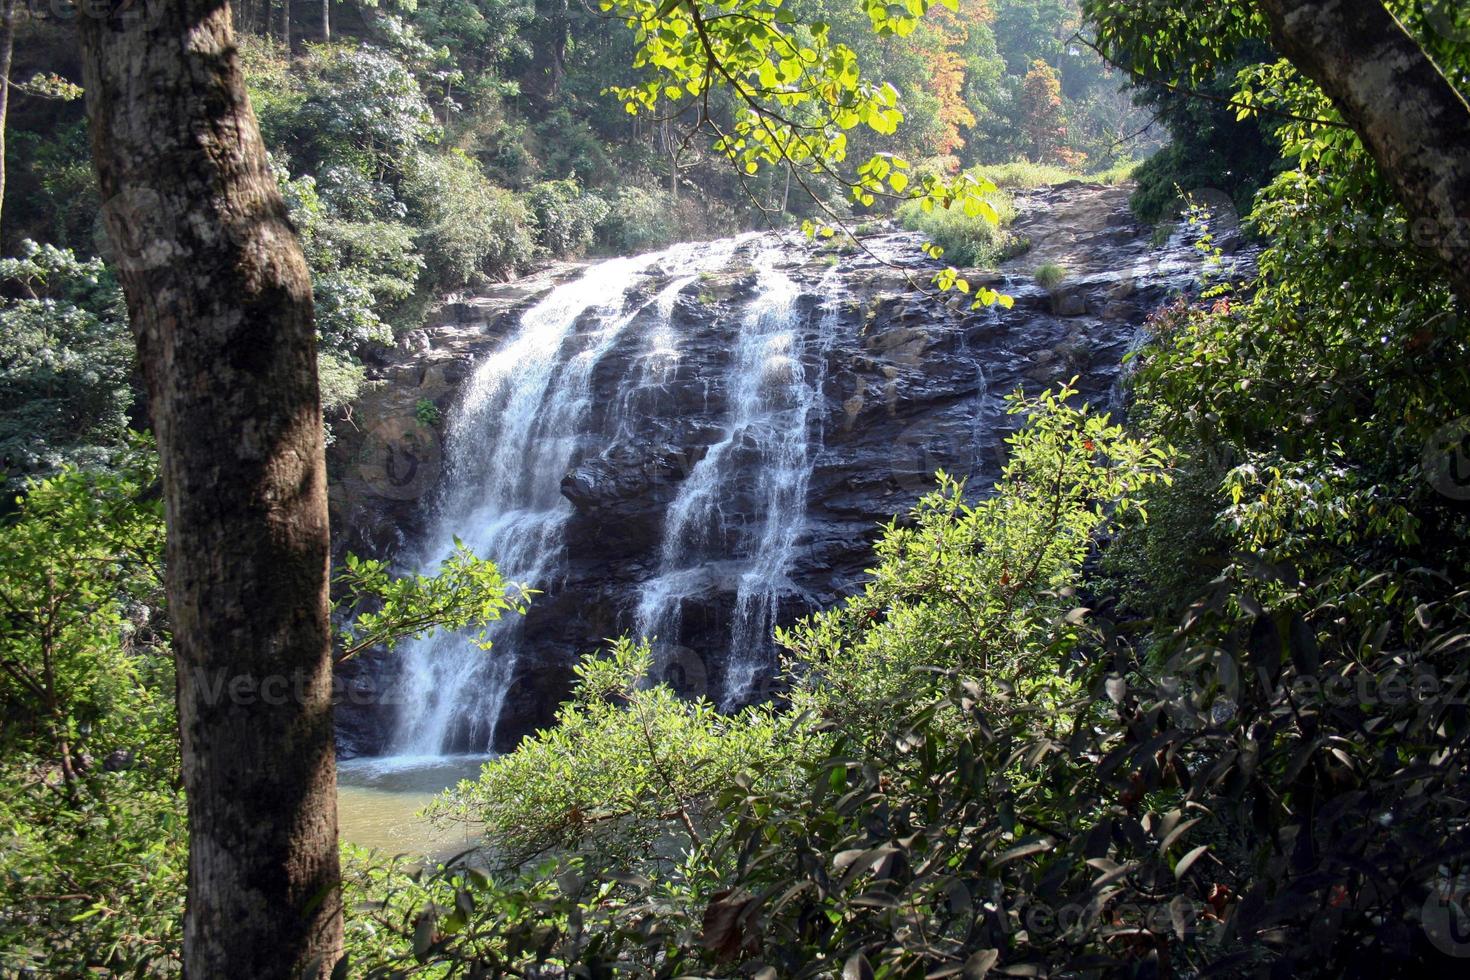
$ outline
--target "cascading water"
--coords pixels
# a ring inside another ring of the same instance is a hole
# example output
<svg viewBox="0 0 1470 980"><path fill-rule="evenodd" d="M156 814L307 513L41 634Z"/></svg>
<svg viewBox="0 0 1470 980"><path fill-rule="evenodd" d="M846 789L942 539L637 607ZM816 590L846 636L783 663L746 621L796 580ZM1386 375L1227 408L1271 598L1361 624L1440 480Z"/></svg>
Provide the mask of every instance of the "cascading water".
<svg viewBox="0 0 1470 980"><path fill-rule="evenodd" d="M673 298L701 271L727 262L739 239L705 246L683 245L662 253L607 261L588 268L579 278L556 289L522 316L518 330L479 365L449 423L446 491L438 506L420 567L431 570L452 551L456 534L477 554L495 560L505 578L543 590L554 586L565 544L563 532L573 510L559 489L562 477L585 436L582 426L591 406L590 381L595 367L640 315L652 309L664 326ZM400 717L389 750L400 756L430 756L448 752L481 752L489 749L517 661L515 621L508 621L494 633L495 649L488 654L457 635L438 635L413 644L406 650ZM632 301L637 289L652 274L671 274L675 278L652 300ZM671 340L656 329L649 334L661 351Z"/></svg>
<svg viewBox="0 0 1470 980"><path fill-rule="evenodd" d="M822 313L815 338L806 336L797 283L778 266L783 254L779 245L767 245L756 258L757 295L742 317L729 372L730 406L722 437L691 470L669 509L663 531L658 572L644 587L635 618L640 635L677 637L682 607L688 598L708 589L734 586L735 599L729 632L725 680L717 699L727 707L751 699L762 668L769 668L768 652L781 596L794 590L786 578L805 520L807 489L818 443L812 437L822 393L826 351L835 325L835 310ZM836 288L835 265L818 289L824 297ZM742 485L742 478L753 472L754 484Z"/></svg>
<svg viewBox="0 0 1470 980"><path fill-rule="evenodd" d="M932 487L936 468L968 480L982 494L1003 461L1008 420L997 396L1079 377L1084 396L1105 404L1142 319L1171 291L1193 283L1194 253L1181 245L1157 252L1143 230L1110 220L1075 270L1065 296L1047 292L1013 269L987 280L1016 297L1014 310L936 303L921 286L929 266L915 234L881 234L845 257L790 237L750 236L595 264L508 322L525 289L481 296L493 334L459 323L440 328L439 362L471 352L479 359L449 419L441 496L416 555L429 572L451 551L455 533L514 580L544 591L527 615L499 624L489 654L458 636L440 636L406 648L399 671L376 674L373 684L396 683L400 707L385 738L379 714L350 714L348 751L370 752L384 763L501 748L550 721L578 659L619 634L653 637L659 678L730 709L761 697L774 674L772 628L799 613L829 606L860 587L876 528ZM1065 189L1047 193L1052 204L1126 211L1126 194ZM1042 249L1072 249L1067 215L1033 223ZM399 411L412 387L381 402L385 412Z"/></svg>

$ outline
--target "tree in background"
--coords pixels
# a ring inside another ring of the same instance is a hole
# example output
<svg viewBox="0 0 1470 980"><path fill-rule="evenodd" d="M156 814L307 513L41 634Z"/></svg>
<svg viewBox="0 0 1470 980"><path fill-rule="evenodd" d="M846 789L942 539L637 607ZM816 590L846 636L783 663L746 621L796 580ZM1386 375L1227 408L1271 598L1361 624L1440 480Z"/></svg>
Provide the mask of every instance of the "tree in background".
<svg viewBox="0 0 1470 980"><path fill-rule="evenodd" d="M0 0L0 215L3 215L3 206L6 180L5 149L5 140L11 84L10 79L15 43L16 26L14 12L15 0Z"/></svg>
<svg viewBox="0 0 1470 980"><path fill-rule="evenodd" d="M1063 163L1069 155L1064 145L1067 133L1063 112L1060 81L1055 70L1044 61L1038 59L1033 62L1022 83L1019 103L1021 128L1029 156L1033 161L1047 163Z"/></svg>
<svg viewBox="0 0 1470 980"><path fill-rule="evenodd" d="M1185 0L1166 6L1140 5L1123 0L1087 0L1086 10L1099 30L1105 55L1135 74L1187 93L1250 41L1266 41L1289 62L1292 73L1317 83L1337 117L1310 115L1283 106L1267 107L1267 115L1351 133L1366 149L1418 229L1414 239L1437 255L1462 301L1470 301L1470 114L1470 105L1439 64L1458 64L1464 53L1462 29L1431 28L1416 38L1405 26L1405 19L1421 24L1445 12L1417 0L1396 0L1387 6L1379 0L1262 0L1258 3ZM1243 116L1258 111L1266 100L1246 93L1229 100ZM1309 99L1296 108L1316 109Z"/></svg>
<svg viewBox="0 0 1470 980"><path fill-rule="evenodd" d="M965 55L971 29L984 30L993 16L986 0L971 0L954 11L941 7L935 8L925 25L926 43L921 56L928 71L928 87L937 101L937 117L942 134L934 149L938 155L948 155L964 147L966 141L962 133L976 125L976 116L966 101L965 83L968 66Z"/></svg>

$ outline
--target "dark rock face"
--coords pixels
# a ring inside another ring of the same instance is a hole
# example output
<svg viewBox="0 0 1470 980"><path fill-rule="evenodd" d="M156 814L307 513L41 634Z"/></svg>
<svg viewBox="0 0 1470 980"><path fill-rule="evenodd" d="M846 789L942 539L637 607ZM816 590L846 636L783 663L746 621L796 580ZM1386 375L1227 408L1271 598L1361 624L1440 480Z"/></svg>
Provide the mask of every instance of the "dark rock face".
<svg viewBox="0 0 1470 980"><path fill-rule="evenodd" d="M740 243L722 269L701 274L678 289L677 277L653 270L624 299L632 319L597 357L575 437L556 465L566 513L558 558L515 636L516 667L493 737L501 750L550 720L578 657L641 625L639 611L667 563L665 533L684 486L713 452L727 477L719 486L718 517L692 530L698 561L679 573L677 594L666 602L659 656L663 676L687 693L730 693L733 627L769 493L770 442L780 436L757 423L732 434L731 420L752 396L774 405L811 391L810 408L771 416L805 425L805 513L788 562L762 593L778 623L830 604L859 585L879 524L913 505L940 467L982 490L995 478L1016 417L1005 414L1003 397L1018 388L1031 392L1072 378L1093 406L1109 404L1128 349L1147 314L1171 294L1192 287L1199 265L1187 244L1155 249L1126 211L1127 189L1072 186L1023 194L1016 228L1034 247L996 272L969 276L1015 297L1015 308L972 311L923 294L908 277L926 285L935 265L922 257L917 236L893 233L867 242L874 252L907 267L898 270L860 253L839 258L806 243L785 246L778 271L796 286L788 309L799 342L768 357L754 396L740 385L736 367L745 317L761 297L761 278L751 269L756 242ZM411 558L453 468L444 466L443 440L474 439L474 433L426 424L425 402L449 416L478 359L497 349L516 328L522 311L576 271L562 268L448 309L445 323L418 334L374 368L382 383L360 401L332 447L334 524L339 550ZM380 753L400 706L391 705L399 657L368 656L345 668L338 717L343 752ZM1044 262L1065 267L1062 284L1043 290L1029 275ZM765 670L743 697L770 694L772 670ZM660 358L659 330L666 331L678 357ZM567 342L604 327L578 321ZM653 302L663 289L676 291L670 304Z"/></svg>

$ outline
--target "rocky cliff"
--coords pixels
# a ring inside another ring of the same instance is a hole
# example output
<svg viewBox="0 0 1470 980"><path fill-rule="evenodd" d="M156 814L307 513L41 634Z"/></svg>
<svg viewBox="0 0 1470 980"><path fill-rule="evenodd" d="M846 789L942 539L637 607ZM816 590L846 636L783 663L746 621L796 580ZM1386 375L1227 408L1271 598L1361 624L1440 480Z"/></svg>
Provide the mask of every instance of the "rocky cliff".
<svg viewBox="0 0 1470 980"><path fill-rule="evenodd" d="M865 239L866 251L750 238L730 244L716 268L672 267L668 259L638 270L614 306L623 326L609 333L606 317L583 312L567 331L560 359L584 358L585 389L571 433L544 432L556 451L527 453L524 467L554 467L562 501L553 558L532 584L545 590L508 642L516 655L488 738L500 749L550 719L576 658L622 632L659 624L661 670L682 689L731 702L768 693L771 670L755 669L755 684L735 685L732 660L757 575L761 628L833 602L860 582L877 526L914 503L940 467L983 488L995 477L1014 418L1004 413L1003 396L1073 378L1094 405L1113 401L1124 357L1148 314L1172 293L1192 288L1200 268L1196 252L1177 237L1161 247L1129 216L1126 188L1065 185L1021 194L1014 231L1033 246L992 273L969 276L1015 297L1014 309L972 310L925 293L933 267L915 235L888 232ZM522 314L583 271L567 264L444 308L434 326L416 332L372 366L373 386L334 428L332 508L338 549L421 562L452 485L463 512L469 459L505 451L458 410L478 365L522 330ZM348 696L339 708L344 752L380 753L404 708L400 657L377 656L344 667ZM782 334L760 326L761 307L779 280ZM1048 289L1032 275L1046 262L1063 267L1066 277ZM757 378L745 363L752 337L762 345ZM783 524L770 519L773 506L798 512ZM441 749L484 749L460 738ZM744 651L758 666L774 656Z"/></svg>

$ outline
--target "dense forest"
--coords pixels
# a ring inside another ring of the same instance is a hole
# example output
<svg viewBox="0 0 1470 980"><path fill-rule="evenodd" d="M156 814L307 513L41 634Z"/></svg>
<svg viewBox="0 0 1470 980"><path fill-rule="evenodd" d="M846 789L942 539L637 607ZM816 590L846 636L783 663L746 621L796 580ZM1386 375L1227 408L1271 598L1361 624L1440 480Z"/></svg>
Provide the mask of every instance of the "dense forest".
<svg viewBox="0 0 1470 980"><path fill-rule="evenodd" d="M606 0L148 1L79 5L0 0L0 807L0 975L24 977L667 976L830 977L1450 975L1470 957L1470 335L1470 9L1454 0ZM1039 264L1026 284L988 274L1030 247L1010 229L1029 189L1077 184L1126 187L1135 221L1193 244L1199 276L1151 316L1127 355L1121 412L1085 402L1071 384L1015 392L1006 403L1006 461L992 487L938 473L912 509L880 528L862 589L780 628L777 696L731 711L657 683L649 638L627 635L586 653L554 722L432 801L422 819L469 829L478 846L440 862L338 842L333 667L437 633L483 645L539 596L464 545L427 571L375 556L332 558L326 456L383 359L454 302L542 270L749 232L803 232L813 248L854 255L881 229L917 232L927 261L902 270L937 309L1012 311L1016 287L1052 289L1069 270Z"/></svg>

